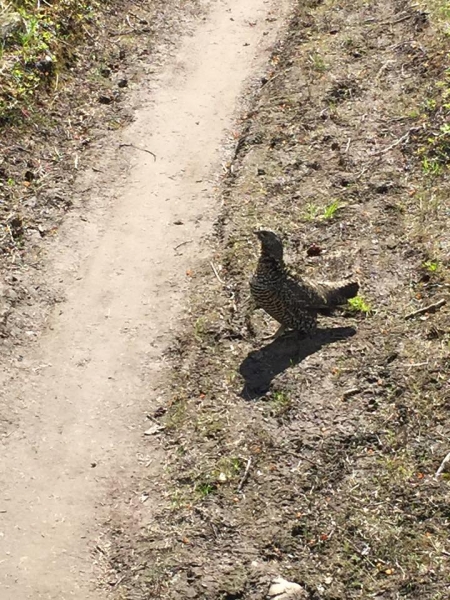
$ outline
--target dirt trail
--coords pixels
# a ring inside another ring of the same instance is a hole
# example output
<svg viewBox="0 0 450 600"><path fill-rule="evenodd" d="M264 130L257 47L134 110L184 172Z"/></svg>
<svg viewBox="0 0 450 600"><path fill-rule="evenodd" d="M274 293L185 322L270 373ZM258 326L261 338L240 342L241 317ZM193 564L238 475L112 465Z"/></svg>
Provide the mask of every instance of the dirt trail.
<svg viewBox="0 0 450 600"><path fill-rule="evenodd" d="M126 159L131 165L122 184L116 183L95 202L86 222L73 212L50 252L50 268L68 300L56 309L41 340L8 368L2 396L15 410L19 426L3 441L0 486L0 584L2 600L79 598L84 600L103 597L93 586L95 576L90 551L108 511L104 499L115 480L125 483L131 479L144 430L149 423L144 418L154 397L162 353L181 309L188 281L186 270L192 268L202 252L200 242L203 234L209 231L215 210L213 174L218 172L225 133L232 125L236 103L245 82L263 59L280 21L266 20L283 9L264 0L218 2L192 35L183 39L175 60L140 94L136 122L125 131L123 142L151 150L157 156L128 147L122 148L112 161L97 166L114 179ZM104 155L109 155L121 140L110 138Z"/></svg>

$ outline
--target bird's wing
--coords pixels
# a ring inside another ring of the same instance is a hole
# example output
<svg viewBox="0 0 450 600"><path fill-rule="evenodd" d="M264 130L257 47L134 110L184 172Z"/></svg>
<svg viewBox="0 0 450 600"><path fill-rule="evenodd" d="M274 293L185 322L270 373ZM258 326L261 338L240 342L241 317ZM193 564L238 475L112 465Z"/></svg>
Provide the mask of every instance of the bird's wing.
<svg viewBox="0 0 450 600"><path fill-rule="evenodd" d="M291 307L293 312L297 310L309 310L314 311L327 308L326 300L314 286L302 279L295 279L289 277L285 280L285 284L283 290L286 304Z"/></svg>

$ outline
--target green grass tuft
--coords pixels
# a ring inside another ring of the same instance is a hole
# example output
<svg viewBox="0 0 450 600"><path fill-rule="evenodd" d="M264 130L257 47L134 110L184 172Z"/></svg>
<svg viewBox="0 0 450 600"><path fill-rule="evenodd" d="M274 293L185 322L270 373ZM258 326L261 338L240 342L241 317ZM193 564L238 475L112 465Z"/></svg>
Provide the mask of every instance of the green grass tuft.
<svg viewBox="0 0 450 600"><path fill-rule="evenodd" d="M372 308L369 302L359 295L355 297L348 300L348 304L349 304L352 311L361 313L368 314L372 312Z"/></svg>

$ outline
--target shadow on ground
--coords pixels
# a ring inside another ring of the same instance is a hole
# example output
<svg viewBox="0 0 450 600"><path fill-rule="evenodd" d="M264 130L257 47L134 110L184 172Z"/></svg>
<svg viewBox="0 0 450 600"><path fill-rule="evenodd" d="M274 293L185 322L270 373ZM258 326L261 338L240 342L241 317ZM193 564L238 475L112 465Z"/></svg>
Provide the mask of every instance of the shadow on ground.
<svg viewBox="0 0 450 600"><path fill-rule="evenodd" d="M262 396L267 392L273 379L288 368L298 364L306 358L319 350L325 345L351 337L356 333L356 329L349 327L330 328L318 329L312 338L293 332L280 337L259 350L250 352L240 366L240 373L245 382L241 395L244 399L251 400Z"/></svg>

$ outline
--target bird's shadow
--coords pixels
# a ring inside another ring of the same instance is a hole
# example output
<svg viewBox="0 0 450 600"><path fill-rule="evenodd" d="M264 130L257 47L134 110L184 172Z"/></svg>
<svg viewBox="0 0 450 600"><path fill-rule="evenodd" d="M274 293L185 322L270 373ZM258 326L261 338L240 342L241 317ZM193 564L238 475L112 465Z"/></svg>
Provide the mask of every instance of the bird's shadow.
<svg viewBox="0 0 450 600"><path fill-rule="evenodd" d="M328 344L351 337L357 332L353 327L319 328L312 338L293 332L284 335L258 350L250 352L240 365L240 373L245 383L240 395L245 399L250 400L258 398L266 394L273 379L288 368L296 365Z"/></svg>

